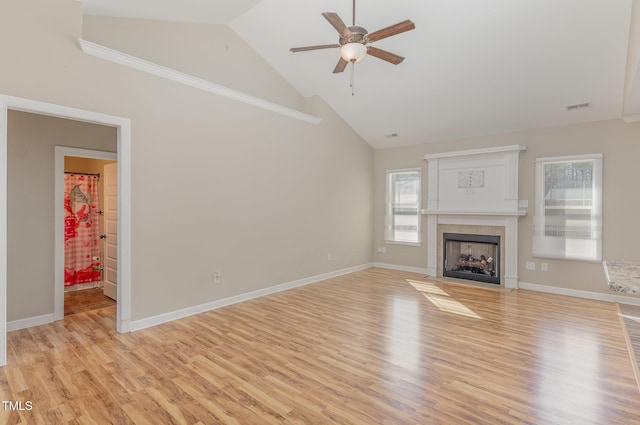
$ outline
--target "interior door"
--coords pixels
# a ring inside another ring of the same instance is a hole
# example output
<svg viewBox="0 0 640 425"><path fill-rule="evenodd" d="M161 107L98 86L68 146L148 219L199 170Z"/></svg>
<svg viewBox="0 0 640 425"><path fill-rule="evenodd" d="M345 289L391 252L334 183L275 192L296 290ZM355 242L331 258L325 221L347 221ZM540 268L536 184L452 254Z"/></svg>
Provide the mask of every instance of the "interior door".
<svg viewBox="0 0 640 425"><path fill-rule="evenodd" d="M103 170L104 180L104 197L105 201L104 208L105 241L104 274L104 294L112 299L117 300L117 195L118 191L117 184L117 163L113 163L105 165Z"/></svg>

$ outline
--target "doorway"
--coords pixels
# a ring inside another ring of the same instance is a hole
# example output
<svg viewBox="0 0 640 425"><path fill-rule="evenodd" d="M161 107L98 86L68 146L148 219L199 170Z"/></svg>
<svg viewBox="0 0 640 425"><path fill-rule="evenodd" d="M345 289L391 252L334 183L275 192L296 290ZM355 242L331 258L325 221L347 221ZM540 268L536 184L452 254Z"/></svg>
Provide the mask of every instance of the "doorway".
<svg viewBox="0 0 640 425"><path fill-rule="evenodd" d="M8 131L8 111L13 110L111 126L117 128L118 192L118 252L119 266L117 274L117 282L118 300L116 326L119 333L129 332L131 315L131 150L131 123L129 119L17 97L0 94L0 289L0 366L5 365L7 360L7 252L7 153ZM63 235L56 235L55 240L60 240ZM56 274L62 271L56 269ZM56 246L56 252L60 247Z"/></svg>
<svg viewBox="0 0 640 425"><path fill-rule="evenodd" d="M56 234L63 234L63 241L56 240L56 244L63 242L63 258L55 258L57 270L64 269L63 276L56 275L55 307L54 312L55 320L71 314L113 306L117 300L117 153L55 146L56 164L63 163L63 170L55 169L56 177L61 171L63 175L62 187L56 186L56 202L60 196L63 200L63 218L56 217L56 226L63 226L63 232L56 228ZM60 289L64 290L62 297L57 293ZM61 183L59 177L55 183ZM57 304L62 300L62 305Z"/></svg>

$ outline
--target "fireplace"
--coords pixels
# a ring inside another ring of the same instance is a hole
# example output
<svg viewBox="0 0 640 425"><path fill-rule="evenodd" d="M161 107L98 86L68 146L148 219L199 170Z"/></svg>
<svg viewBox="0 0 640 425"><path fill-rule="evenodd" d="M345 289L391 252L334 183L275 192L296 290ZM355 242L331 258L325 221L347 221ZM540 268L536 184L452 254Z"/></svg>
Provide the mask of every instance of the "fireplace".
<svg viewBox="0 0 640 425"><path fill-rule="evenodd" d="M448 276L485 281L509 288L518 288L518 219L527 214L528 201L518 198L519 154L527 148L523 145L512 145L428 154L423 157L428 162L427 195L427 207L421 211L427 218L426 228L427 262L426 274L433 277ZM469 249L476 251L476 235L493 235L497 240L488 241L488 247L496 253L470 252L474 260L478 256L479 263L470 265L457 264L462 254L469 256ZM446 253L443 241L443 233L473 235L453 244ZM454 260L453 264L445 264L445 259ZM485 262L492 258L491 265L483 263L483 254Z"/></svg>
<svg viewBox="0 0 640 425"><path fill-rule="evenodd" d="M500 236L475 234L443 233L443 276L466 279L495 284L500 284Z"/></svg>

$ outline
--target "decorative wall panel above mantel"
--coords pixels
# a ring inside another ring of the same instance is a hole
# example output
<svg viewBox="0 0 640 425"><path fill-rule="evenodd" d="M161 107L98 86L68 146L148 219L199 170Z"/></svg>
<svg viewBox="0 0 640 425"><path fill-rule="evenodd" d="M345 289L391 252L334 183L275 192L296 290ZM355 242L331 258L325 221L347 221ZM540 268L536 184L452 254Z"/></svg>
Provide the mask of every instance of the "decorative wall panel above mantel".
<svg viewBox="0 0 640 425"><path fill-rule="evenodd" d="M470 213L508 215L524 215L524 211L518 211L518 176L519 152L526 150L526 146L518 145L513 145L493 148L468 150L425 155L425 159L428 163L428 193L427 208L422 213L429 214L435 214L443 212L452 213Z"/></svg>

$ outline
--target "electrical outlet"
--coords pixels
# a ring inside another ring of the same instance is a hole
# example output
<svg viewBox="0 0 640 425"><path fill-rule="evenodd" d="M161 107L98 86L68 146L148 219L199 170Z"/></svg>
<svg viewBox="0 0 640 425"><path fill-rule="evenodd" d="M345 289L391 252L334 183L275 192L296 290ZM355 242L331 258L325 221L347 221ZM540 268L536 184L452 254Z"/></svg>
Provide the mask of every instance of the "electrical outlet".
<svg viewBox="0 0 640 425"><path fill-rule="evenodd" d="M213 273L213 283L216 284L220 283L221 281L221 276L220 272L217 271Z"/></svg>
<svg viewBox="0 0 640 425"><path fill-rule="evenodd" d="M386 254L386 247L382 247L382 254Z"/></svg>
<svg viewBox="0 0 640 425"><path fill-rule="evenodd" d="M377 248L377 253L380 254L382 254L382 248L380 247Z"/></svg>
<svg viewBox="0 0 640 425"><path fill-rule="evenodd" d="M540 266L541 267L541 271L545 272L548 271L548 263L542 262Z"/></svg>
<svg viewBox="0 0 640 425"><path fill-rule="evenodd" d="M327 260L330 261L332 260L332 255L333 254L329 253L327 255Z"/></svg>
<svg viewBox="0 0 640 425"><path fill-rule="evenodd" d="M526 269L529 270L536 270L536 263L534 262L526 262Z"/></svg>

